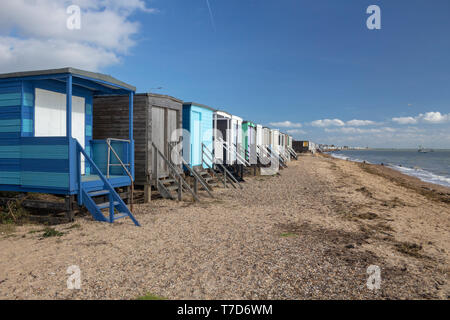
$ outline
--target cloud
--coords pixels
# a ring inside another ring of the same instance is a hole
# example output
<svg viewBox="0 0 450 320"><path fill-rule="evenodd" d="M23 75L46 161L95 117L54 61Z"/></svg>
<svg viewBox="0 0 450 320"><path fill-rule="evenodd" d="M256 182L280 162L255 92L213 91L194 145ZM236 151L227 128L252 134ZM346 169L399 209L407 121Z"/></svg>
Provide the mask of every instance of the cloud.
<svg viewBox="0 0 450 320"><path fill-rule="evenodd" d="M397 131L395 128L387 127L380 128L364 129L352 127L341 127L343 128L339 128L331 129L327 128L326 127L325 132L332 133L355 134L366 134L385 133L392 133Z"/></svg>
<svg viewBox="0 0 450 320"><path fill-rule="evenodd" d="M134 37L138 34L140 27L139 23L131 21L132 14L138 11L149 13L157 12L155 9L147 8L144 1L140 0L75 0L71 1L51 0L2 0L0 15L0 71L5 72L71 66L96 71L106 66L119 63L121 59L136 43ZM67 20L70 16L67 12L68 5L79 5L81 9L81 30L71 30L67 28Z"/></svg>
<svg viewBox="0 0 450 320"><path fill-rule="evenodd" d="M312 122L311 125L317 127L322 127L339 126L345 126L345 124L342 120L336 119L324 119L322 120L317 120Z"/></svg>
<svg viewBox="0 0 450 320"><path fill-rule="evenodd" d="M290 121L286 121L282 122L273 122L269 124L274 127L292 128L301 128L302 126L302 124L300 123L293 123Z"/></svg>
<svg viewBox="0 0 450 320"><path fill-rule="evenodd" d="M442 123L450 121L450 113L442 115L440 112L429 112L423 115L420 115L424 122L431 123Z"/></svg>
<svg viewBox="0 0 450 320"><path fill-rule="evenodd" d="M353 126L363 126L376 125L376 122L368 120L357 120L356 119L346 122L346 125Z"/></svg>
<svg viewBox="0 0 450 320"><path fill-rule="evenodd" d="M392 118L392 121L402 125L407 124L414 124L418 123L417 119L416 119L412 117L400 117L396 118Z"/></svg>
<svg viewBox="0 0 450 320"><path fill-rule="evenodd" d="M443 123L450 122L450 113L448 114L442 114L439 112L428 112L424 114L420 114L414 117L404 117L392 118L392 121L402 125L409 124L427 123L432 124L438 124Z"/></svg>
<svg viewBox="0 0 450 320"><path fill-rule="evenodd" d="M292 130L287 130L287 133L291 135L307 134L307 132L303 130L299 129L290 129Z"/></svg>

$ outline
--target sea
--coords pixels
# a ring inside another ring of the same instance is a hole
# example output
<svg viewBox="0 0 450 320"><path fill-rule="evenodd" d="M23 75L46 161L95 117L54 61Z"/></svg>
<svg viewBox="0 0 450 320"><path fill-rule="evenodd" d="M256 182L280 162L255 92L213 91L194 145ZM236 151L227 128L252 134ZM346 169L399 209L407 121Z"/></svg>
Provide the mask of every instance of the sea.
<svg viewBox="0 0 450 320"><path fill-rule="evenodd" d="M450 187L450 150L438 149L430 150L426 153L421 153L416 149L369 149L365 150L346 150L334 152L329 152L332 157L358 162L364 162L375 164L383 164L408 175L416 177L423 181L445 186Z"/></svg>

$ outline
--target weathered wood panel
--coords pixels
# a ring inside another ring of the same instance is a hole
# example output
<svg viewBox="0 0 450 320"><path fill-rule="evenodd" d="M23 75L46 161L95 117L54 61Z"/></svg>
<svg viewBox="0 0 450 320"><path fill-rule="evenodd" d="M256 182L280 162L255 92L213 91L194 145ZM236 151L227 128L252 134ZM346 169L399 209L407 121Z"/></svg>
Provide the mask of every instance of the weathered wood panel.
<svg viewBox="0 0 450 320"><path fill-rule="evenodd" d="M169 96L150 94L136 94L134 101L134 114L133 118L135 147L135 160L136 184L141 185L150 184L154 169L153 164L152 141L156 144L167 157L168 153L167 143L170 136L168 133L172 131L174 123L171 117L175 117L176 128L182 128L182 101ZM129 134L128 123L128 96L106 96L104 97L95 97L93 110L94 120L93 139L119 138L122 139L128 139ZM161 165L158 172L164 174L167 170L161 160Z"/></svg>

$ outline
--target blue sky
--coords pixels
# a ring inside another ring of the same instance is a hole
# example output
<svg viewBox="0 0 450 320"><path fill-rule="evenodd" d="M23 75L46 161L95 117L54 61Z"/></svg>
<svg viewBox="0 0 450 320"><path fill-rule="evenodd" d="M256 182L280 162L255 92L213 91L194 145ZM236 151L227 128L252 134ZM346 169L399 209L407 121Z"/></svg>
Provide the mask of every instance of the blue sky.
<svg viewBox="0 0 450 320"><path fill-rule="evenodd" d="M153 92L169 94L184 100L195 101L222 109L252 121L277 127L299 139L309 139L317 142L382 147L416 147L420 144L435 148L442 147L450 148L450 21L450 2L446 0L375 1L353 0L342 1L328 0L303 1L299 0L209 0L213 16L209 12L206 0L156 0L150 1L132 0L134 7L119 7L118 0L103 0L103 7L93 5L90 0L71 1L80 4L85 33L91 20L83 20L83 14L112 11L122 18L125 27L120 30L131 30L115 40L107 31L102 34L109 42L103 39L83 39L83 27L79 37L73 40L82 46L91 40L89 50L97 50L98 60L92 61L93 52L86 56L86 64L136 86L141 93L152 88L164 87ZM45 34L33 34L15 21L0 26L1 36L28 41L34 39L42 42ZM374 3L381 8L381 30L369 30L366 26L366 8ZM78 57L60 62L76 66L83 58ZM0 69L3 64L0 45Z"/></svg>

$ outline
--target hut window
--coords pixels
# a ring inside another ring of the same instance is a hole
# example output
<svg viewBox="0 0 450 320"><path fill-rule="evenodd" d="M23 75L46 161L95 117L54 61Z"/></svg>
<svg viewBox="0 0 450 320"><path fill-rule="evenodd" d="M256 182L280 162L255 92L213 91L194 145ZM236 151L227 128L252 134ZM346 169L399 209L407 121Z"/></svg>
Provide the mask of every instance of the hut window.
<svg viewBox="0 0 450 320"><path fill-rule="evenodd" d="M40 89L36 89L35 96L35 137L61 137L66 136L66 96L67 95L51 91ZM72 98L72 137L77 139L83 148L85 148L85 98L74 96ZM84 160L82 166L82 170L84 173Z"/></svg>

